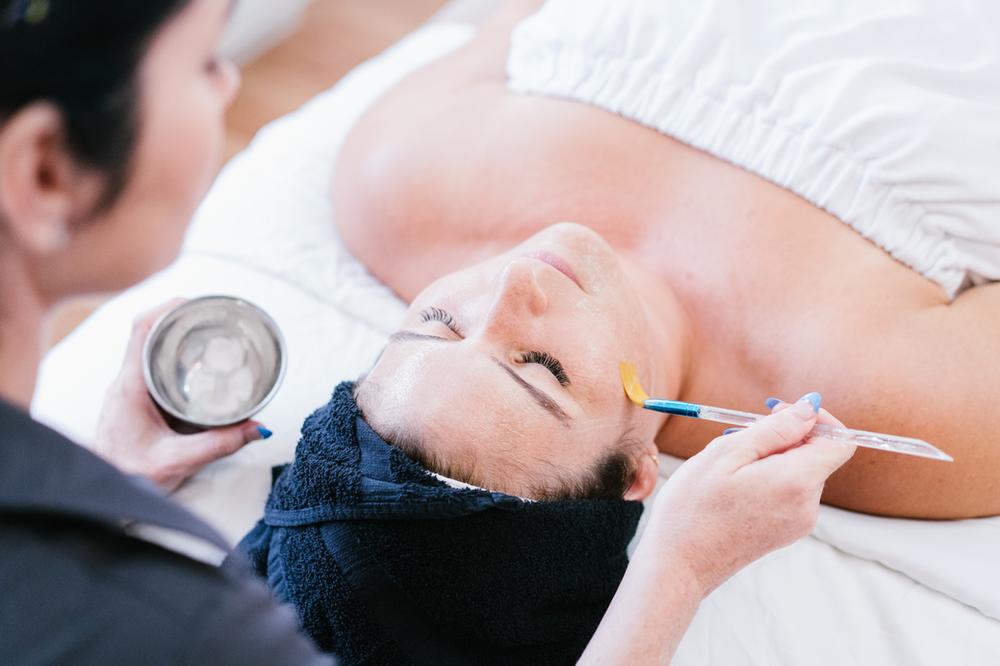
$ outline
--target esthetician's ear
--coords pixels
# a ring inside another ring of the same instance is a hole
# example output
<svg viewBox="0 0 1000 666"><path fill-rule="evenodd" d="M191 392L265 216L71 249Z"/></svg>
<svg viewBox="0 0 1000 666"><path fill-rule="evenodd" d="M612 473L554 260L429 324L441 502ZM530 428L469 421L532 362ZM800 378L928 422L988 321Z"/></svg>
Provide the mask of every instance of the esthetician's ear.
<svg viewBox="0 0 1000 666"><path fill-rule="evenodd" d="M632 484L625 494L623 499L641 501L647 498L654 490L659 476L659 460L655 444L650 444L644 451L639 460L635 478Z"/></svg>
<svg viewBox="0 0 1000 666"><path fill-rule="evenodd" d="M101 192L102 180L97 174L81 168L65 148L62 114L51 103L35 103L21 110L0 126L0 222L5 241L34 256L50 255L67 245L71 237L74 219L96 204Z"/></svg>

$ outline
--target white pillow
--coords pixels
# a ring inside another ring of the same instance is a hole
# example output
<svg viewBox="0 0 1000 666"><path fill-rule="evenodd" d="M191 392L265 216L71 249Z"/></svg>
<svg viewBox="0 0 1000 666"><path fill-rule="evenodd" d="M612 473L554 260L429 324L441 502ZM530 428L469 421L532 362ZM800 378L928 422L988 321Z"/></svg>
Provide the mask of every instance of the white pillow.
<svg viewBox="0 0 1000 666"><path fill-rule="evenodd" d="M168 269L110 301L47 355L42 365L32 410L34 416L82 444L92 439L105 390L118 372L134 316L172 297L223 294L239 296L264 308L276 320L288 343L289 363L284 383L273 401L255 417L275 432L271 439L254 443L229 458L209 466L176 493L176 499L217 528L234 545L261 516L270 485L270 466L291 461L304 417L328 401L336 384L366 372L402 318L406 305L380 283L348 252L338 236L328 195L336 154L354 122L375 99L408 73L469 41L475 30L459 23L424 27L345 77L336 87L262 130L249 147L226 166L193 220L179 260Z"/></svg>

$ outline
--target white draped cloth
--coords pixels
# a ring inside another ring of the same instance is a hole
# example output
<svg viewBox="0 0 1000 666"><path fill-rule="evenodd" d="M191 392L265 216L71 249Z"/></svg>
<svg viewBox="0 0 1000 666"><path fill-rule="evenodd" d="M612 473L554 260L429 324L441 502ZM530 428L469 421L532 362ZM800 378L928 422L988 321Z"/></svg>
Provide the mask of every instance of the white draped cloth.
<svg viewBox="0 0 1000 666"><path fill-rule="evenodd" d="M589 103L627 117L762 176L834 214L904 264L938 283L953 297L970 284L1000 279L1000 14L1000 3L992 0L551 0L514 30L508 63L509 87L514 91L562 97Z"/></svg>

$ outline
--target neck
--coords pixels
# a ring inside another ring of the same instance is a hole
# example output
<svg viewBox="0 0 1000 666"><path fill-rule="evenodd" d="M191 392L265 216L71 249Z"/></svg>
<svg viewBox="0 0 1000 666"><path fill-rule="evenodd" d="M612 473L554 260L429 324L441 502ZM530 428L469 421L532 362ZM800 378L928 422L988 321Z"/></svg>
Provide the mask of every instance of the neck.
<svg viewBox="0 0 1000 666"><path fill-rule="evenodd" d="M17 258L7 253L0 253L0 398L26 410L30 407L41 357L41 339L48 308L31 285Z"/></svg>

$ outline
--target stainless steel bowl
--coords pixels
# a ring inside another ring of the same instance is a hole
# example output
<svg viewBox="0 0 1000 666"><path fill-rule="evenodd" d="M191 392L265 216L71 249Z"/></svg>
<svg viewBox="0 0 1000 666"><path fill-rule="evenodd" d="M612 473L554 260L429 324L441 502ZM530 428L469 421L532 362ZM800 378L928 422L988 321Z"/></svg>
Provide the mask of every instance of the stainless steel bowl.
<svg viewBox="0 0 1000 666"><path fill-rule="evenodd" d="M180 421L201 428L217 428L237 423L250 417L266 405L278 390L286 370L287 354L284 339L276 324L263 310L245 300L224 296L209 296L191 300L161 316L154 325L146 340L143 352L143 367L146 384L152 397L163 410Z"/></svg>

